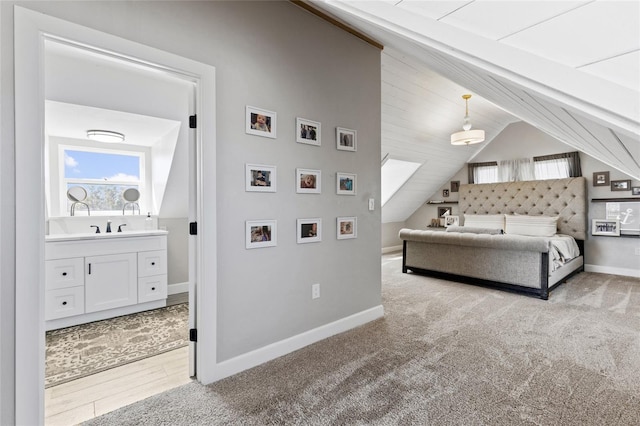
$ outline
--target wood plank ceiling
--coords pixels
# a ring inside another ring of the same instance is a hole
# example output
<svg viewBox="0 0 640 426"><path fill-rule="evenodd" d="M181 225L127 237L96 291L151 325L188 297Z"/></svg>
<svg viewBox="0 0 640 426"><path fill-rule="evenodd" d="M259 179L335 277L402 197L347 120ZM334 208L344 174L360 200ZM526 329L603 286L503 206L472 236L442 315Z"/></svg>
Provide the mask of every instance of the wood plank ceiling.
<svg viewBox="0 0 640 426"><path fill-rule="evenodd" d="M424 164L382 209L383 222L400 222L405 220L445 182L510 123L523 120L562 141L572 149L579 150L636 179L640 179L640 3L636 1L441 1L327 1L312 1L311 4L384 45L382 56L382 156L418 161ZM461 130L464 108L463 93L472 93L469 108L473 128L485 130L487 142L467 147L449 145L450 133Z"/></svg>

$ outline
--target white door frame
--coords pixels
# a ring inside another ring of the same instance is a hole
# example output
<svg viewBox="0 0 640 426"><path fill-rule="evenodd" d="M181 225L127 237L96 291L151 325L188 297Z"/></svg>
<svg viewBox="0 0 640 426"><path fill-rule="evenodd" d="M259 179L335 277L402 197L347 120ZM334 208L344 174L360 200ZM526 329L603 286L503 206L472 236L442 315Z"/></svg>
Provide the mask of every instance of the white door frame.
<svg viewBox="0 0 640 426"><path fill-rule="evenodd" d="M45 219L43 165L44 151L44 40L48 38L65 41L139 64L176 75L194 82L196 87L196 112L198 116L197 143L197 208L198 234L196 241L196 321L198 325L198 341L196 357L199 361L197 379L203 383L214 382L216 366L217 265L216 236L216 167L203 168L203 164L216 165L215 110L215 68L208 65L20 7L15 5L15 106L16 240L15 255L16 259L15 400L15 419L17 424L42 424L44 420L44 382L45 348L44 313L44 253Z"/></svg>

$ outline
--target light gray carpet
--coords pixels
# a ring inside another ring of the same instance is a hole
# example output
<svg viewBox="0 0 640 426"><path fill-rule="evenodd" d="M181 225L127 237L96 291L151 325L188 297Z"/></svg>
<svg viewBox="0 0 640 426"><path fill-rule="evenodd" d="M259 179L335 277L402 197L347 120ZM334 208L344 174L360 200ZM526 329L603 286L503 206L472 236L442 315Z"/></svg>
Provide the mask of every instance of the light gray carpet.
<svg viewBox="0 0 640 426"><path fill-rule="evenodd" d="M209 386L192 383L107 414L87 423L93 425L483 425L640 425L640 279L584 272L552 292L549 302L511 293L402 273L400 255L388 255L383 258L383 290L384 318L313 345Z"/></svg>
<svg viewBox="0 0 640 426"><path fill-rule="evenodd" d="M167 307L50 331L46 333L45 387L47 388L90 375L188 345L188 305L184 303Z"/></svg>

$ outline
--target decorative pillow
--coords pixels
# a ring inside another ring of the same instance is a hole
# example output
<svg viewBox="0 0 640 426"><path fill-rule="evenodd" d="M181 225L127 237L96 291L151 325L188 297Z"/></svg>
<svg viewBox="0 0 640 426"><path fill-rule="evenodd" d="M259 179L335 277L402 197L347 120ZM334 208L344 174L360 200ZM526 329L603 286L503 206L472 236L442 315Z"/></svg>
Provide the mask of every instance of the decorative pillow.
<svg viewBox="0 0 640 426"><path fill-rule="evenodd" d="M464 214L464 226L480 228L504 229L504 215L474 215Z"/></svg>
<svg viewBox="0 0 640 426"><path fill-rule="evenodd" d="M549 237L555 235L557 232L557 222L559 217L518 215L505 215L505 233L528 236L538 236Z"/></svg>
<svg viewBox="0 0 640 426"><path fill-rule="evenodd" d="M494 228L483 228L463 226L449 226L446 230L446 232L472 233L479 234L489 234L494 235L499 234L503 234L503 230Z"/></svg>

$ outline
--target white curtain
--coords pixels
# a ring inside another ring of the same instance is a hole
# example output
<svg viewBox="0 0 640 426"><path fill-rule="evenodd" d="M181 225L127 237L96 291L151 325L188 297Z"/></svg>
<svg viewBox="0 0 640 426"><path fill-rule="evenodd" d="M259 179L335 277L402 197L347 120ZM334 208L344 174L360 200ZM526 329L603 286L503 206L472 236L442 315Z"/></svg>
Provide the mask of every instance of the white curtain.
<svg viewBox="0 0 640 426"><path fill-rule="evenodd" d="M506 160L498 162L498 180L501 182L509 182L531 180L535 180L534 167L534 163L532 158L524 159Z"/></svg>
<svg viewBox="0 0 640 426"><path fill-rule="evenodd" d="M566 178L571 176L570 171L570 164L568 158L557 158L555 159L551 159L540 161L535 161L535 178L540 180L545 179L553 179Z"/></svg>
<svg viewBox="0 0 640 426"><path fill-rule="evenodd" d="M498 182L498 168L495 164L493 165L483 165L477 166L473 168L473 183L491 183Z"/></svg>

